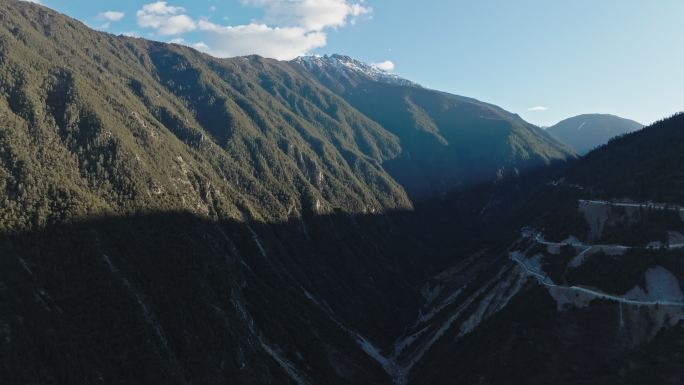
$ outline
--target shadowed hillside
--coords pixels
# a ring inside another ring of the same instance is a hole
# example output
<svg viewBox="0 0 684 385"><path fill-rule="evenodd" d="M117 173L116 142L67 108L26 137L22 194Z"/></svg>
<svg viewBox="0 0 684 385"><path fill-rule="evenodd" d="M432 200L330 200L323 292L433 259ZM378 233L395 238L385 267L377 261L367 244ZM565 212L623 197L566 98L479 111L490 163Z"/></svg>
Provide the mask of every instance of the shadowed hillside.
<svg viewBox="0 0 684 385"><path fill-rule="evenodd" d="M578 385L644 383L680 384L684 375L680 364L684 333L684 218L682 204L682 114L616 140L580 159L545 132L500 108L467 98L432 91L344 57L279 62L258 57L215 59L185 47L99 33L37 4L0 2L0 384L282 384L315 385L382 384L408 385L441 384Z"/></svg>
<svg viewBox="0 0 684 385"><path fill-rule="evenodd" d="M608 144L587 155L583 161L578 163L568 175L568 179L578 183L593 186L598 194L605 197L628 198L640 201L654 200L652 201L684 204L684 136L684 114L678 114L637 132L614 139Z"/></svg>
<svg viewBox="0 0 684 385"><path fill-rule="evenodd" d="M156 213L127 217L108 217L40 228L33 231L2 234L0 241L0 281L2 348L3 383L228 383L252 384L275 383L336 384L357 383L390 383L390 376L362 347L374 343L379 351L386 351L413 319L422 299L418 287L457 250L466 250L471 244L464 233L444 244L447 238L426 230L418 212L398 212L380 216L322 216L276 224L212 221L186 213ZM450 215L444 215L453 226L458 222Z"/></svg>

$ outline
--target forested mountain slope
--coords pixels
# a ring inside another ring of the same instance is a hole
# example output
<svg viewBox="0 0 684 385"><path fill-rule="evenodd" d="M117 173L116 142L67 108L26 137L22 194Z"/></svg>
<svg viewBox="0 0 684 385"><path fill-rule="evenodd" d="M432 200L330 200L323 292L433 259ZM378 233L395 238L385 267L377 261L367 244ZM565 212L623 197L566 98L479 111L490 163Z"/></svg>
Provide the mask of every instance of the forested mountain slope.
<svg viewBox="0 0 684 385"><path fill-rule="evenodd" d="M3 168L5 226L16 220L19 225L57 220L64 215L81 216L107 212L180 209L206 214L239 218L243 214L260 218L283 218L307 210L323 213L338 207L350 213L412 206L402 188L382 168L381 164L400 153L398 139L323 87L292 70L288 64L256 57L218 60L183 47L109 35L91 30L79 23L38 6L13 1L1 3L0 72Z"/></svg>
<svg viewBox="0 0 684 385"><path fill-rule="evenodd" d="M593 186L600 195L607 197L623 197L643 201L666 202L684 204L684 122L684 115L680 113L670 118L656 123L646 129L614 139L610 143L588 154L582 162L578 163L569 175L569 180Z"/></svg>
<svg viewBox="0 0 684 385"><path fill-rule="evenodd" d="M36 4L3 0L0 9L0 384L95 384L549 384L680 383L682 334L681 284L684 274L679 244L684 242L678 199L678 158L681 115L620 139L582 159L564 164L574 154L547 134L495 106L426 89L386 73L342 69L310 68L300 62L280 62L257 57L216 59L184 47L103 34ZM662 205L642 206L632 201L642 198L661 201Z"/></svg>
<svg viewBox="0 0 684 385"><path fill-rule="evenodd" d="M518 155L539 166L552 159L566 159L569 153L558 150L556 141L529 148L527 140L536 143L547 138L518 119L515 124L530 130L525 137L508 138L508 124L501 119L492 127L476 127L489 119L464 110L464 116L450 110L443 120L465 119L473 130L450 145L458 152L460 165L452 170L453 163L426 164L421 160L430 150L420 137L405 140L413 133L377 124L377 116L399 116L406 113L404 104L391 111L367 104L361 112L307 74L288 63L254 57L217 60L188 48L99 33L44 8L17 2L3 2L0 79L2 91L3 148L9 163L21 158L20 164L4 166L7 190L18 189L4 205L18 223L41 222L66 214L35 199L52 195L52 205L62 205L81 215L110 211L149 209L189 209L203 214L281 219L308 210L324 213L338 208L350 213L412 207L401 183L411 190L414 182L401 176L428 165L432 176L451 180L469 169L467 179L492 179L514 169ZM476 165L482 157L466 155L475 147L502 154L485 166Z"/></svg>
<svg viewBox="0 0 684 385"><path fill-rule="evenodd" d="M461 248L471 248L479 232L470 219L439 210L409 211L414 205L403 188L383 167L402 152L400 139L291 64L254 57L218 60L184 47L103 34L39 5L5 0L0 5L0 219L1 235L0 312L2 383L282 383L317 384L388 383L399 374L388 358L391 345L413 319L421 301L420 285ZM465 228L454 237L454 226Z"/></svg>
<svg viewBox="0 0 684 385"><path fill-rule="evenodd" d="M519 117L496 106L468 98L423 88L408 81L377 70L346 56L335 55L318 58L301 58L292 62L314 75L331 90L347 100L353 106L399 138L402 150L399 156L385 162L386 169L415 197L430 195L434 191L442 192L456 186L495 180L574 157L574 151L558 141L543 130L526 122Z"/></svg>

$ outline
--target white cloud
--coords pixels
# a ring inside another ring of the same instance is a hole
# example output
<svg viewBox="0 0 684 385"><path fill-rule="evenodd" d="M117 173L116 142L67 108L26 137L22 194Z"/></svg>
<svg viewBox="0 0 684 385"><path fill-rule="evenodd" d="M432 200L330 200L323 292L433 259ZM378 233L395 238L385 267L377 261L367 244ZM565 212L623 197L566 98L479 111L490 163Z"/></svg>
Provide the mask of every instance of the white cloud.
<svg viewBox="0 0 684 385"><path fill-rule="evenodd" d="M541 112L546 111L550 108L548 108L544 106L536 106L528 108L528 111L535 112Z"/></svg>
<svg viewBox="0 0 684 385"><path fill-rule="evenodd" d="M184 14L185 9L181 7L171 6L165 1L157 1L157 2L144 5L136 14L138 26L145 28L151 28L155 29L157 34L162 35L177 35L196 30L198 24L189 16Z"/></svg>
<svg viewBox="0 0 684 385"><path fill-rule="evenodd" d="M38 4L42 4L40 0L19 0L21 1L33 3Z"/></svg>
<svg viewBox="0 0 684 385"><path fill-rule="evenodd" d="M378 69L389 72L393 71L395 68L395 64L391 61L387 60L382 62L377 63L373 63L372 66Z"/></svg>
<svg viewBox="0 0 684 385"><path fill-rule="evenodd" d="M242 3L263 8L265 13L263 23L283 27L300 27L312 31L320 31L326 28L334 28L344 26L349 20L353 21L355 17L370 13L372 9L364 6L360 3L356 3L345 0L242 0Z"/></svg>
<svg viewBox="0 0 684 385"><path fill-rule="evenodd" d="M199 42L192 44L192 47L196 49L201 51L205 51L205 52L209 50L209 46L203 42Z"/></svg>
<svg viewBox="0 0 684 385"><path fill-rule="evenodd" d="M125 15L125 13L121 12L108 10L97 15L96 19L99 20L105 20L109 22L116 22L122 20Z"/></svg>
<svg viewBox="0 0 684 385"><path fill-rule="evenodd" d="M182 7L173 6L169 6L166 1L157 1L157 2L144 5L141 10L146 13L154 14L159 15L173 15L185 12L185 9Z"/></svg>
<svg viewBox="0 0 684 385"><path fill-rule="evenodd" d="M223 26L214 24L203 19L199 23L200 30L208 32L209 44L204 46L202 50L215 56L222 57L228 57L255 54L281 60L286 60L301 56L316 48L325 46L327 39L326 33L315 31L308 31L302 28L292 27L288 28L270 27L264 24L253 24L234 26Z"/></svg>
<svg viewBox="0 0 684 385"><path fill-rule="evenodd" d="M196 20L187 15L184 8L171 5L164 0L144 5L136 14L139 27L154 29L157 35L167 35L178 36L198 29L205 34L206 43L197 43L191 46L216 56L227 57L254 54L284 60L292 59L306 54L315 49L325 46L327 42L326 30L338 28L354 22L357 17L371 13L372 9L363 5L364 0L240 0L242 4L263 9L263 18L247 24L237 25L227 25L217 24L205 19Z"/></svg>

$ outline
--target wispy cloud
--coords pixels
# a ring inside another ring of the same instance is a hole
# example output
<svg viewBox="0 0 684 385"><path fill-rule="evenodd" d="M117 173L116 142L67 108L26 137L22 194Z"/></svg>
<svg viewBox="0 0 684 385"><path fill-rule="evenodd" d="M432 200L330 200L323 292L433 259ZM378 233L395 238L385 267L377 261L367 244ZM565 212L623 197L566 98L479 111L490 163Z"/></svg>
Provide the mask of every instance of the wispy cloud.
<svg viewBox="0 0 684 385"><path fill-rule="evenodd" d="M244 5L263 9L263 17L248 24L234 25L219 24L207 19L195 19L188 15L183 7L171 5L166 1L159 1L145 5L136 13L138 25L143 28L153 29L157 35L178 37L188 32L199 31L203 33L206 43L197 43L193 46L215 56L226 57L254 54L284 60L291 59L308 53L327 44L327 30L336 29L354 22L360 16L370 14L372 9L364 5L364 0L239 0Z"/></svg>
<svg viewBox="0 0 684 385"><path fill-rule="evenodd" d="M345 26L349 20L353 21L355 17L370 13L372 9L361 4L345 0L240 0L244 4L259 7L264 9L265 14L263 19L264 23L280 27L300 27L310 31L320 31L326 28L335 28Z"/></svg>
<svg viewBox="0 0 684 385"><path fill-rule="evenodd" d="M200 30L207 32L208 43L206 52L219 57L228 57L255 54L282 60L288 60L305 54L316 48L325 46L327 42L327 36L324 32L316 31L307 31L303 28L293 27L287 28L271 27L267 25L254 23L246 25L228 26L218 25L205 20L200 20L199 25Z"/></svg>
<svg viewBox="0 0 684 385"><path fill-rule="evenodd" d="M96 28L101 29L108 29L113 22L117 22L122 20L126 13L121 12L108 10L104 12L99 13L94 19L104 23L100 25L96 26Z"/></svg>
<svg viewBox="0 0 684 385"><path fill-rule="evenodd" d="M155 29L158 35L177 35L196 30L197 26L196 22L189 16L185 14L185 10L183 7L171 6L165 1L157 1L157 2L144 5L136 14L137 22L140 27Z"/></svg>
<svg viewBox="0 0 684 385"><path fill-rule="evenodd" d="M97 15L96 19L101 20L103 20L111 22L116 22L122 20L125 15L125 13L124 12L114 11L108 10Z"/></svg>
<svg viewBox="0 0 684 385"><path fill-rule="evenodd" d="M548 111L549 109L548 107L542 106L536 106L528 108L528 111L535 112L539 112Z"/></svg>

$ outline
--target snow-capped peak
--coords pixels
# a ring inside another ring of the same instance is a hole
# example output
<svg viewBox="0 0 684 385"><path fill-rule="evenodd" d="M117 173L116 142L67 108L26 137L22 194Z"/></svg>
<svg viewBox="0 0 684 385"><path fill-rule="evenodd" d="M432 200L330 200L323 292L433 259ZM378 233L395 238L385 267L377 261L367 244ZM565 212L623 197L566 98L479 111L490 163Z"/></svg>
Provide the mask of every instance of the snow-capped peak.
<svg viewBox="0 0 684 385"><path fill-rule="evenodd" d="M309 70L315 69L324 70L328 72L332 70L339 72L340 75L344 75L350 72L357 75L362 75L372 80L390 84L410 86L418 86L417 84L386 70L391 67L386 63L368 64L344 55L333 54L329 56L304 56L294 59L294 62L302 65Z"/></svg>

